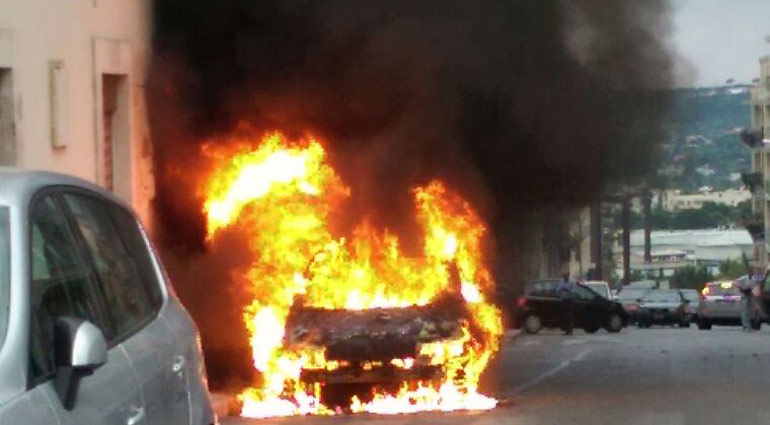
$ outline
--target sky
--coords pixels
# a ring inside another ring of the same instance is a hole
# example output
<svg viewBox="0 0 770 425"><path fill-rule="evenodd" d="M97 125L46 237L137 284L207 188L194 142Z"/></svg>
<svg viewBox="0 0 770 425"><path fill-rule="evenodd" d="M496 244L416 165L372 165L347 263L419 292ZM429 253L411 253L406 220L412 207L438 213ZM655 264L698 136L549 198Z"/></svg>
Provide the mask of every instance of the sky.
<svg viewBox="0 0 770 425"><path fill-rule="evenodd" d="M770 0L671 0L674 10L673 25L673 40L674 48L685 61L690 63L692 67L689 72L686 65L679 68L678 84L682 86L711 86L724 84L727 79L732 78L739 83L750 83L752 79L759 77L759 56L770 55L770 44L765 40L770 34Z"/></svg>

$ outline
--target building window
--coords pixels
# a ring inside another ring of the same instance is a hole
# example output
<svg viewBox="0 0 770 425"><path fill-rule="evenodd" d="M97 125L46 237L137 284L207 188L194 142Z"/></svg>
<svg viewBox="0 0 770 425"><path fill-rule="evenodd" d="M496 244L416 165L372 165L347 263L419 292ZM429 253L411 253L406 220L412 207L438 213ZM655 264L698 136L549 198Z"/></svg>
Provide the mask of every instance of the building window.
<svg viewBox="0 0 770 425"><path fill-rule="evenodd" d="M13 88L13 74L11 68L0 68L0 165L15 165L16 161L16 133L14 115Z"/></svg>
<svg viewBox="0 0 770 425"><path fill-rule="evenodd" d="M102 74L102 81L103 142L102 147L103 165L103 184L106 189L114 192L119 195L128 195L126 187L130 182L129 169L130 163L128 109L126 75Z"/></svg>

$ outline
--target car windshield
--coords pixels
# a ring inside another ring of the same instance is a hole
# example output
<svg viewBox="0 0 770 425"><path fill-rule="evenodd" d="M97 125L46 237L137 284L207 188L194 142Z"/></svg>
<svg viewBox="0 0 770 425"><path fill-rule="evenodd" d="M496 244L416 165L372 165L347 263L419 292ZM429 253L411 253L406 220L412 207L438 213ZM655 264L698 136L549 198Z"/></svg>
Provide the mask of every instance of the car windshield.
<svg viewBox="0 0 770 425"><path fill-rule="evenodd" d="M671 290L651 290L644 296L643 301L648 302L679 302L682 300L679 291Z"/></svg>
<svg viewBox="0 0 770 425"><path fill-rule="evenodd" d="M632 288L628 289L622 289L618 295L618 299L623 300L634 300L642 298L645 294L645 293L649 291L648 289L641 289Z"/></svg>
<svg viewBox="0 0 770 425"><path fill-rule="evenodd" d="M609 290L607 285L602 283L584 283L583 285L605 298L609 298Z"/></svg>
<svg viewBox="0 0 770 425"><path fill-rule="evenodd" d="M684 291L680 291L685 300L690 301L699 301L700 297L698 291L694 290L682 290Z"/></svg>
<svg viewBox="0 0 770 425"><path fill-rule="evenodd" d="M723 282L721 283L713 283L706 285L707 290L705 295L710 296L721 296L740 295L740 292L736 286L731 282Z"/></svg>

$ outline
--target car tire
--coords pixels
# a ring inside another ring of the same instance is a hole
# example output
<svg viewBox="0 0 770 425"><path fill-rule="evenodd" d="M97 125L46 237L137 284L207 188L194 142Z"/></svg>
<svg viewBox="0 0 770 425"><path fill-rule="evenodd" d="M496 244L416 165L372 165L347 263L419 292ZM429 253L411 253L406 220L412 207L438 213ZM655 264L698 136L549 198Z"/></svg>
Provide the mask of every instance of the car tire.
<svg viewBox="0 0 770 425"><path fill-rule="evenodd" d="M617 333L621 331L623 327L623 321L619 314L611 314L607 320L606 330L611 333Z"/></svg>
<svg viewBox="0 0 770 425"><path fill-rule="evenodd" d="M713 325L709 322L705 320L699 320L698 323L698 329L703 330L710 330L712 326Z"/></svg>
<svg viewBox="0 0 770 425"><path fill-rule="evenodd" d="M542 323L542 319L536 314L528 314L524 320L524 324L523 328L526 333L531 334L535 334L539 333L543 326Z"/></svg>

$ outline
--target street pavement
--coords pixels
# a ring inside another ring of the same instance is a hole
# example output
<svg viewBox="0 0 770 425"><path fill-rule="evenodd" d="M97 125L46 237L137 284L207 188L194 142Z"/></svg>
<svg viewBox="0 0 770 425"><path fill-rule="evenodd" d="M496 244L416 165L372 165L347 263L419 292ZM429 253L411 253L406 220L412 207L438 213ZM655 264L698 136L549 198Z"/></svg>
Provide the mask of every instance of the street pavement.
<svg viewBox="0 0 770 425"><path fill-rule="evenodd" d="M761 332L745 333L738 328L715 327L710 331L677 328L625 329L619 334L598 333L593 335L577 332L571 337L555 332L544 332L538 335L522 335L504 346L482 383L486 393L498 397L502 402L499 408L485 412L428 413L396 416L352 415L334 417L277 419L256 421L237 418L223 419L224 425L257 423L262 424L291 425L300 422L305 425L346 424L354 425L503 424L517 425L584 424L676 425L680 424L715 425L770 424L770 328L766 326Z"/></svg>

